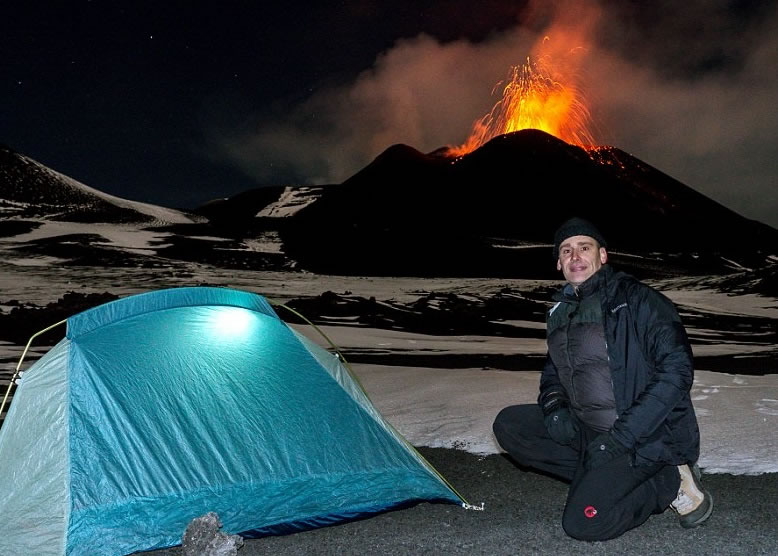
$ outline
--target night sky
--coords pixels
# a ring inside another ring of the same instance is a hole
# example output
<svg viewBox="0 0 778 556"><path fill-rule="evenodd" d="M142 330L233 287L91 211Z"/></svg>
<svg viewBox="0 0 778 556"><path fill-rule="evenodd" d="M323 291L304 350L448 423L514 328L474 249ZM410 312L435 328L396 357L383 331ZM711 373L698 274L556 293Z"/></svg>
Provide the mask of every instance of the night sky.
<svg viewBox="0 0 778 556"><path fill-rule="evenodd" d="M560 50L576 49L579 86L586 94L598 143L617 146L744 215L778 227L778 2L705 0L641 2L636 0L565 1L425 0L402 2L272 2L82 1L65 2L9 2L0 15L0 142L92 187L130 199L186 208L257 186L338 182L352 175L390 145L403 142L425 152L465 142L473 122L485 114L499 98L492 90L513 66L524 62L544 35Z"/></svg>

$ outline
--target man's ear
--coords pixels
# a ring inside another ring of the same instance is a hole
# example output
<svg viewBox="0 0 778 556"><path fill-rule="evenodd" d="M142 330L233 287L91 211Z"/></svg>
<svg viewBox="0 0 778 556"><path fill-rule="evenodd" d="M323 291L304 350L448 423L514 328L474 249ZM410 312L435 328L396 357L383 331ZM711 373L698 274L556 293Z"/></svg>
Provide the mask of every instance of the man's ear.
<svg viewBox="0 0 778 556"><path fill-rule="evenodd" d="M601 264L605 264L607 262L608 256L606 249L602 247L600 247L599 252Z"/></svg>
<svg viewBox="0 0 778 556"><path fill-rule="evenodd" d="M561 271L562 269L561 262L558 258L557 262L556 267L558 271Z"/></svg>

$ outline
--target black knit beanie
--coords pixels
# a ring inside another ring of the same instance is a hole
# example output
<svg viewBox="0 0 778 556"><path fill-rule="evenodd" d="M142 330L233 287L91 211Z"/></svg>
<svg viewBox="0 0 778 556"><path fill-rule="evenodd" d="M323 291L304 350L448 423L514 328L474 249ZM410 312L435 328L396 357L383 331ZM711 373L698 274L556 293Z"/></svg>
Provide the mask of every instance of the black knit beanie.
<svg viewBox="0 0 778 556"><path fill-rule="evenodd" d="M561 225L557 230L554 236L553 258L556 262L559 256L559 249L562 242L568 238L579 235L584 235L594 238L598 243L600 247L607 247L607 244L603 236L597 228L590 222L581 218L573 217Z"/></svg>

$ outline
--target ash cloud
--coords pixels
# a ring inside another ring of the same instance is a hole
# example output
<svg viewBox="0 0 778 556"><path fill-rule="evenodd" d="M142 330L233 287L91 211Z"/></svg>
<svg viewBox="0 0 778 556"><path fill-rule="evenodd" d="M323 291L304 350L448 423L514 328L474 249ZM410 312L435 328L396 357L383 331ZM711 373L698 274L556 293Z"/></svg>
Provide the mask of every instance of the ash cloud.
<svg viewBox="0 0 778 556"><path fill-rule="evenodd" d="M623 12L602 20L600 27L602 34L596 55L591 58L590 77L595 83L608 83L605 87L593 86L597 96L594 107L609 143L621 148L745 216L778 227L778 111L773 107L778 96L778 75L774 70L778 62L778 9L772 2L756 10L741 12L720 2L696 1L682 5L670 2L656 3L654 25L634 25L634 14L625 18ZM624 20L633 22L631 27L623 25Z"/></svg>
<svg viewBox="0 0 778 556"><path fill-rule="evenodd" d="M759 4L746 11L742 2L727 6L712 0L693 0L680 6L671 1L651 3L649 7L611 0L594 3L564 1L530 3L518 26L475 43L467 40L443 42L425 34L400 41L377 57L373 66L348 83L314 92L304 101L277 110L278 116L255 115L237 132L234 128L215 135L223 156L261 183L278 183L279 176L298 183L337 183L352 175L393 143L405 143L425 152L465 141L474 121L485 115L499 98L499 83L513 66L522 64L545 35L555 42L559 36L580 47L578 73L592 113L594 135L600 143L617 146L745 216L778 227L778 112L773 105L778 97L778 7Z"/></svg>

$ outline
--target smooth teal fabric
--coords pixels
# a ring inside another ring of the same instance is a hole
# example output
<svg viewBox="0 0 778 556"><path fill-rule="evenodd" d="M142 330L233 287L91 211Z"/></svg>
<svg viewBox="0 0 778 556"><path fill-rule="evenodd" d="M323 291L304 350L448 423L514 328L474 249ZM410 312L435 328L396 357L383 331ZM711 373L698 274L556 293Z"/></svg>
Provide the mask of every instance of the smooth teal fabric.
<svg viewBox="0 0 778 556"><path fill-rule="evenodd" d="M64 338L28 370L17 388L0 432L0 555L36 555L63 554L66 540L69 504L68 403L67 364L71 342Z"/></svg>
<svg viewBox="0 0 778 556"><path fill-rule="evenodd" d="M219 288L183 288L133 296L92 309L68 320L68 351L57 359L67 402L60 439L67 454L66 513L58 500L58 515L67 515L63 546L67 554L122 554L177 545L189 521L210 511L218 512L226 532L251 535L281 532L327 524L421 500L462 502L419 455L384 421L335 356L291 330L259 295Z"/></svg>

